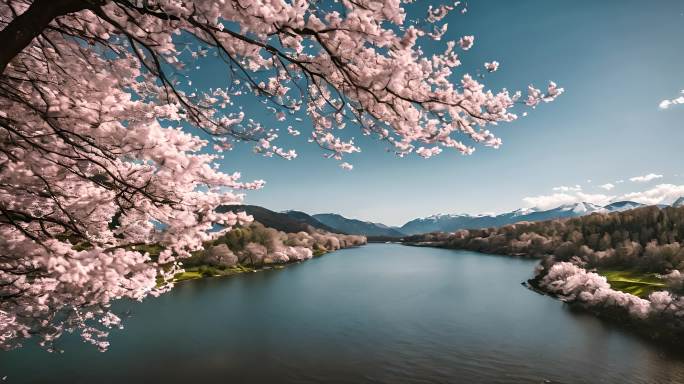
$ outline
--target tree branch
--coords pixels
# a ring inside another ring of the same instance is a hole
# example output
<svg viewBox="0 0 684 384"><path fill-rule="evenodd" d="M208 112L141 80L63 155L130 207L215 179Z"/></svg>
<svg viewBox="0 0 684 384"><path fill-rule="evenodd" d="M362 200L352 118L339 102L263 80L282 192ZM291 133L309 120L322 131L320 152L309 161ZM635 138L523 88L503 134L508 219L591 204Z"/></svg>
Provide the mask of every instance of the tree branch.
<svg viewBox="0 0 684 384"><path fill-rule="evenodd" d="M26 11L15 18L0 32L0 39L3 43L3 47L0 51L0 73L3 73L9 62L19 54L22 50L28 46L33 39L42 33L52 20L57 17L82 10L90 7L94 4L87 0L35 0Z"/></svg>

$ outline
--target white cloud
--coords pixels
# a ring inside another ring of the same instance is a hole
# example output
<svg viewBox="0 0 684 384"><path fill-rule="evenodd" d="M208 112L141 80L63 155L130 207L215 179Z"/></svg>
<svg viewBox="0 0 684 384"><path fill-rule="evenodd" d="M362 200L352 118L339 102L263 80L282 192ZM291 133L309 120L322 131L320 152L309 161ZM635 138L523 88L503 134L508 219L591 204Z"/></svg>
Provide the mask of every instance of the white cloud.
<svg viewBox="0 0 684 384"><path fill-rule="evenodd" d="M578 192L576 195L580 201L577 202L587 202L603 206L609 204L611 200L615 198L615 196L602 194L589 194Z"/></svg>
<svg viewBox="0 0 684 384"><path fill-rule="evenodd" d="M629 200L645 204L652 205L662 203L670 203L679 197L684 195L684 185L660 184L648 190L640 192L634 192L626 194L620 197L620 200Z"/></svg>
<svg viewBox="0 0 684 384"><path fill-rule="evenodd" d="M649 174L641 176L636 176L629 179L630 181L635 182L647 182L656 179L662 178L664 176L659 174L649 173Z"/></svg>
<svg viewBox="0 0 684 384"><path fill-rule="evenodd" d="M581 191L582 189L583 188L579 185L574 185L576 186L563 186L553 187L552 189L553 191L564 192L572 192Z"/></svg>
<svg viewBox="0 0 684 384"><path fill-rule="evenodd" d="M625 182L625 180L621 179L614 182L617 184L620 184Z"/></svg>
<svg viewBox="0 0 684 384"><path fill-rule="evenodd" d="M674 99L664 100L659 103L659 108L662 109L668 109L670 106L680 104L684 104L684 96L681 96ZM684 90L682 90L681 93L684 94Z"/></svg>
<svg viewBox="0 0 684 384"><path fill-rule="evenodd" d="M607 183L605 184L601 185L598 187L606 190L609 191L616 187L614 186L616 185L609 183Z"/></svg>
<svg viewBox="0 0 684 384"><path fill-rule="evenodd" d="M582 202L587 202L599 205L606 205L616 196L612 196L601 194L589 194L581 192L575 192L573 193L557 193L549 195L532 196L523 198L523 201L530 206L539 208L540 209L549 209L557 207L561 205Z"/></svg>
<svg viewBox="0 0 684 384"><path fill-rule="evenodd" d="M547 209L555 207L561 205L566 204L570 204L576 202L576 197L572 195L565 193L555 193L557 194L547 195L532 196L523 198L523 201L527 204L532 207L536 207L540 209Z"/></svg>

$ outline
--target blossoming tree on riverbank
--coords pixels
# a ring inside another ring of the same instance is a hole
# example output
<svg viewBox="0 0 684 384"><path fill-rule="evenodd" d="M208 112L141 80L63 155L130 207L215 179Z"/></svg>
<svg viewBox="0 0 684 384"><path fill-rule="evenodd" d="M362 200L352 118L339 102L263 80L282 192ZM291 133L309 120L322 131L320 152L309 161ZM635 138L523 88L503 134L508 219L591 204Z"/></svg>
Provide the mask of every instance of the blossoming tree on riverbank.
<svg viewBox="0 0 684 384"><path fill-rule="evenodd" d="M257 153L291 159L297 154L276 144L277 132L252 116L246 116L235 102L238 95L251 93L265 101L264 108L281 121L307 116L313 125L308 138L335 160L361 149L335 132L349 125L387 142L399 156L414 152L427 158L449 148L469 155L477 144L498 148L501 142L488 127L517 119L511 109L517 102L532 107L555 98L563 91L551 82L544 92L530 85L527 94L490 91L473 76L455 73L460 64L459 55L473 46L473 36L457 36L449 41L444 19L448 12L461 7L458 3L429 8L422 24L408 20L401 0L346 0L341 2L228 0L1 0L0 5L0 251L0 347L15 348L21 340L36 335L47 349L64 331L80 331L84 339L106 350L107 329L121 321L109 308L113 299L139 299L168 290L170 278L182 268L178 261L210 239L212 224L222 224L227 228L250 220L246 215L215 212L216 206L241 202L240 190L259 188L264 182L240 182L239 173L225 174L216 169L219 154L237 142L252 142ZM222 61L232 80L230 86L205 90L190 89L194 62L212 54ZM418 45L423 39L446 40L442 53L427 56ZM166 249L154 260L133 246L155 243ZM182 126L202 130L203 138L189 134Z"/></svg>

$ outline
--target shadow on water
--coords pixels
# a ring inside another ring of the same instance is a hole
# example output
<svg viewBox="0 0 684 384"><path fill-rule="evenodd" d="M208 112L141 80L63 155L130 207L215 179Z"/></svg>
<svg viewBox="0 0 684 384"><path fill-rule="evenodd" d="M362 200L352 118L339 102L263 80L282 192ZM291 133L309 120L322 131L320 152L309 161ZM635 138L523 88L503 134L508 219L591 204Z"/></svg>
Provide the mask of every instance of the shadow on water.
<svg viewBox="0 0 684 384"><path fill-rule="evenodd" d="M638 325L631 324L627 324L618 320L606 318L579 307L566 304L567 303L559 303L569 315L579 322L597 322L602 328L605 333L615 332L619 333L625 337L633 338L639 342L651 348L657 349L663 358L684 361L684 346L669 342L663 342L662 339L657 338L647 332L641 332L637 329Z"/></svg>

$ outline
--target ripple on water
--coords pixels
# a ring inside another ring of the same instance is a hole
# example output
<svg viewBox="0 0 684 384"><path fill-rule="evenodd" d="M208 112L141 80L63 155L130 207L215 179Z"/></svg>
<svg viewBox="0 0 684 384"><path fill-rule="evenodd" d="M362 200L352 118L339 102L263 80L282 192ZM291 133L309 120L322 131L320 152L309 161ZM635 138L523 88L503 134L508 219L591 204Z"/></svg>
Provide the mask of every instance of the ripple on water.
<svg viewBox="0 0 684 384"><path fill-rule="evenodd" d="M48 354L32 347L0 354L0 377L8 375L7 383L144 383L153 382L176 383L429 383L584 383L657 384L684 383L684 361L590 316L569 312L561 303L526 290L519 284L530 276L535 261L448 250L380 244L337 252L282 270L185 283L167 295L140 303L121 305L133 311L123 332L113 332L111 350L102 354L68 336L61 345L67 352L61 355Z"/></svg>

